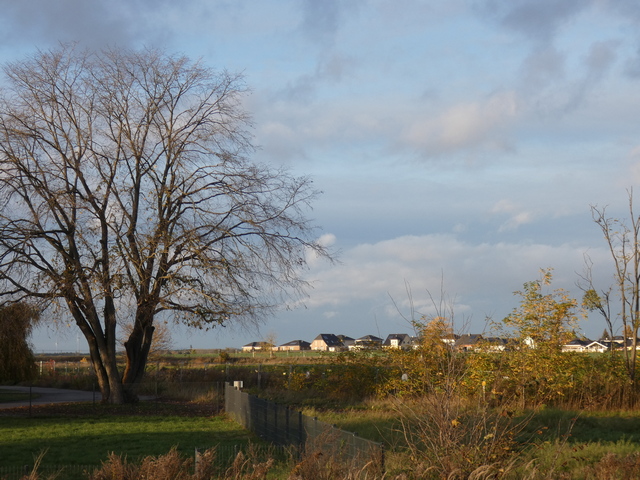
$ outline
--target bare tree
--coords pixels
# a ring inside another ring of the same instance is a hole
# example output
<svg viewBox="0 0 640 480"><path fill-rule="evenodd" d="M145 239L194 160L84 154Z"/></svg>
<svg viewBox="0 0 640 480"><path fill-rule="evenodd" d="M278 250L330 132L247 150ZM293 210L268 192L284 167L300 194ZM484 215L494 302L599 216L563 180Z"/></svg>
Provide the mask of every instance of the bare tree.
<svg viewBox="0 0 640 480"><path fill-rule="evenodd" d="M154 331L151 344L148 355L149 359L156 359L163 355L168 354L173 347L173 342L170 325L165 321L154 321ZM123 323L120 329L120 335L118 341L118 346L123 347L131 334L134 326L130 323Z"/></svg>
<svg viewBox="0 0 640 480"><path fill-rule="evenodd" d="M136 399L132 387L142 379L154 332L154 320L160 312L168 312L191 327L208 328L235 320L258 322L285 300L303 293L305 283L300 275L308 255L329 256L317 241L305 213L316 194L309 180L247 160L252 150L249 118L240 105L246 89L240 76L216 72L186 58L157 51L108 50L99 52L80 51L73 46L63 46L5 66L6 88L0 95L0 293L7 303L34 296L65 307L86 338L104 400L115 404ZM125 313L133 327L125 343L126 365L122 376L116 367L116 325Z"/></svg>
<svg viewBox="0 0 640 480"><path fill-rule="evenodd" d="M614 318L611 311L611 297L614 292L612 286L608 286L608 288L599 292L596 288L593 281L593 263L589 256L585 255L585 269L584 274L580 275L580 279L576 285L583 291L582 307L591 312L597 312L603 317L606 326L600 338L609 340L609 350L612 355L614 352L613 343L613 339L615 335L614 328Z"/></svg>
<svg viewBox="0 0 640 480"><path fill-rule="evenodd" d="M628 199L629 217L627 221L615 218L607 217L606 208L591 207L592 215L595 222L601 229L608 247L614 266L614 282L613 289L617 292L619 299L619 308L618 312L621 320L625 337L624 349L627 371L630 380L635 383L636 377L638 334L640 326L640 217L635 217L633 201L633 192L630 188L628 192ZM611 290L603 292L600 296L593 288L587 291L589 305L604 315L608 325L612 331L611 306Z"/></svg>

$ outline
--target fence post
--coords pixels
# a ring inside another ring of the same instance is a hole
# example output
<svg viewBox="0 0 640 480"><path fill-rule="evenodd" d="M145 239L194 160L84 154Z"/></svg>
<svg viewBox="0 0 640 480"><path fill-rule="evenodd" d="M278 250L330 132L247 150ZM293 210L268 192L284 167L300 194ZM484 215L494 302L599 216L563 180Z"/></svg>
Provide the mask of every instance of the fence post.
<svg viewBox="0 0 640 480"><path fill-rule="evenodd" d="M303 429L302 416L302 412L298 410L298 445L302 447L304 446L303 443L304 436L303 435L304 430Z"/></svg>
<svg viewBox="0 0 640 480"><path fill-rule="evenodd" d="M285 441L286 443L290 443L290 437L291 439L290 430L290 411L289 407L285 407Z"/></svg>
<svg viewBox="0 0 640 480"><path fill-rule="evenodd" d="M273 418L274 423L273 427L274 431L274 435L276 438L279 437L278 420L278 405L275 403L273 403L274 411L274 420Z"/></svg>
<svg viewBox="0 0 640 480"><path fill-rule="evenodd" d="M263 409L264 413L263 418L263 434L265 438L268 438L267 434L269 430L268 425L268 412L269 402L266 400L264 400L263 405Z"/></svg>

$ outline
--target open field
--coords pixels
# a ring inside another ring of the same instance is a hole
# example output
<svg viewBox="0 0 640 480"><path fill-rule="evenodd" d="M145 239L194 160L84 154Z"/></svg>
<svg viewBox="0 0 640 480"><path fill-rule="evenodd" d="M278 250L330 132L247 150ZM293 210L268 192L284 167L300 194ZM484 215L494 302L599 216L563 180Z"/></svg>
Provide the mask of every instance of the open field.
<svg viewBox="0 0 640 480"><path fill-rule="evenodd" d="M320 354L305 356L298 354L230 354L224 361L213 352L182 352L149 363L147 379L139 394L163 398L156 403L116 407L86 406L84 412L35 411L34 419L44 420L30 427L34 431L33 446L39 438L51 443L55 457L67 464L102 461L114 443L131 459L167 453L175 444L183 455L192 455L195 447L203 449L216 444L211 438L220 437L226 445L246 445L250 436L244 433L236 438L219 417L211 417L221 409L222 382L242 379L246 390L362 436L386 444L387 479L438 478L433 466L440 472L451 472L469 462L465 475L477 466L501 472L496 478L526 480L561 478L567 480L640 479L640 414L634 409L637 393L626 387L616 357L566 354L559 358L562 376L554 377L551 364L532 382L510 385L502 380L515 377L496 373L501 360L511 358L496 354L443 357L451 363L426 363L416 352L395 352L360 355ZM52 362L43 360L42 384L91 388L91 379L82 373L83 359L57 358L54 371L47 368ZM16 452L22 451L25 433L0 430L0 434ZM67 447L72 451L91 449L92 453L71 461L58 452ZM26 447L17 463L23 464L39 452ZM7 458L7 445L0 444L0 458ZM156 442L155 438L169 437L171 441ZM407 371L410 382L400 378ZM12 418L10 423L29 419Z"/></svg>
<svg viewBox="0 0 640 480"><path fill-rule="evenodd" d="M200 410L168 406L160 409L155 405L139 405L135 410L128 406L118 408L102 406L72 405L49 407L39 407L31 417L9 415L6 411L0 422L0 467L30 465L38 454L46 451L42 465L98 465L105 460L110 453L122 454L133 460L149 455L159 455L167 453L174 446L184 455L193 455L196 448L203 449L219 446L222 450L245 446L254 438L238 425L222 416L204 416Z"/></svg>
<svg viewBox="0 0 640 480"><path fill-rule="evenodd" d="M79 405L39 407L32 417L3 415L0 424L0 467L19 467L32 464L35 456L46 450L43 465L99 465L112 452L125 455L131 462L148 455L157 456L166 454L174 445L184 457L192 456L195 450L218 446L221 452L232 451L257 440L234 423L221 416L210 417L199 407L187 404L149 405L141 404L135 407L127 406L114 407ZM537 412L521 433L519 461L504 478L519 479L529 478L598 479L603 460L634 458L640 449L640 412L604 412L587 414L548 409ZM326 421L370 439L387 443L387 478L396 479L406 465L401 424L392 408L377 402L339 411L307 411ZM622 473L608 478L634 478L633 467L627 466L628 477Z"/></svg>

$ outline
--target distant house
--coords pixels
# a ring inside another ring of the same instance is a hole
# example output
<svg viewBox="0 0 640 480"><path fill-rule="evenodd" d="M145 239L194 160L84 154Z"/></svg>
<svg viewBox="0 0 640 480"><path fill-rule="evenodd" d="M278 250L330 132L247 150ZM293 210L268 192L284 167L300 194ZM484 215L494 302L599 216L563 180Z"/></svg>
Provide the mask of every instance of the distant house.
<svg viewBox="0 0 640 480"><path fill-rule="evenodd" d="M607 349L616 350L625 350L623 349L631 350L633 347L633 338L629 337L625 338L624 336L615 336L611 340L605 339L601 339L597 342L607 347ZM637 349L640 350L640 338L637 341Z"/></svg>
<svg viewBox="0 0 640 480"><path fill-rule="evenodd" d="M629 345L628 344L628 340L627 338L626 340L624 336L617 335L612 338L611 341L612 344L617 345L617 348L624 348L625 344Z"/></svg>
<svg viewBox="0 0 640 480"><path fill-rule="evenodd" d="M500 337L483 337L481 342L485 350L489 351L498 352L502 352L508 349L510 346L513 347L513 341L506 338Z"/></svg>
<svg viewBox="0 0 640 480"><path fill-rule="evenodd" d="M344 347L340 339L334 334L319 334L311 343L311 350L318 351L338 351L344 349Z"/></svg>
<svg viewBox="0 0 640 480"><path fill-rule="evenodd" d="M252 342L248 344L247 344L242 347L242 351L246 352L250 352L263 350L267 351L271 349L272 345L266 342Z"/></svg>
<svg viewBox="0 0 640 480"><path fill-rule="evenodd" d="M278 348L279 351L303 351L311 349L311 343L301 340L294 340L281 345Z"/></svg>
<svg viewBox="0 0 640 480"><path fill-rule="evenodd" d="M561 346L561 350L564 352L583 352L587 351L587 347L595 342L588 339L584 339L574 338L574 339L566 343Z"/></svg>
<svg viewBox="0 0 640 480"><path fill-rule="evenodd" d="M469 351L478 349L483 341L483 336L480 334L465 334L456 339L454 344L456 348L461 351Z"/></svg>
<svg viewBox="0 0 640 480"><path fill-rule="evenodd" d="M622 342L618 348L620 348L629 350L633 349L633 345L634 341L632 337L627 337L623 344ZM640 339L636 339L636 350L640 350Z"/></svg>
<svg viewBox="0 0 640 480"><path fill-rule="evenodd" d="M353 345L349 346L350 350L377 349L382 347L383 339L373 335L367 335L355 339Z"/></svg>
<svg viewBox="0 0 640 480"><path fill-rule="evenodd" d="M403 349L412 347L412 339L410 335L406 334L389 334L385 340L382 345L385 348Z"/></svg>
<svg viewBox="0 0 640 480"><path fill-rule="evenodd" d="M586 344L585 351L588 352L596 352L601 353L610 350L612 346L610 340L601 340L599 341L593 341L587 345Z"/></svg>
<svg viewBox="0 0 640 480"><path fill-rule="evenodd" d="M347 349L349 349L354 345L355 341L353 338L345 335L337 335L337 337L341 342L343 347Z"/></svg>
<svg viewBox="0 0 640 480"><path fill-rule="evenodd" d="M441 338L442 342L450 346L454 346L456 341L460 338L460 335L459 335L452 333L447 333Z"/></svg>

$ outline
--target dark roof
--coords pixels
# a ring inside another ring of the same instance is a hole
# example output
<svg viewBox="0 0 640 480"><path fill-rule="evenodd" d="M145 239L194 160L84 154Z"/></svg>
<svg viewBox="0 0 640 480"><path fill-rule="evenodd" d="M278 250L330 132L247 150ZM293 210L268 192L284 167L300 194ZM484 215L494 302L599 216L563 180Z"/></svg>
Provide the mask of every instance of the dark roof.
<svg viewBox="0 0 640 480"><path fill-rule="evenodd" d="M343 344L352 343L354 342L354 339L351 337L344 335L337 335L337 337Z"/></svg>
<svg viewBox="0 0 640 480"><path fill-rule="evenodd" d="M270 346L271 345L267 342L257 342L255 341L248 344L244 345L244 347L258 348L259 347L261 348L266 346Z"/></svg>
<svg viewBox="0 0 640 480"><path fill-rule="evenodd" d="M456 347L457 346L466 345L473 345L477 343L484 338L482 336L481 334L464 334L459 337L455 342Z"/></svg>
<svg viewBox="0 0 640 480"><path fill-rule="evenodd" d="M506 345L511 342L510 341L509 339L501 337L482 337L482 340L485 342L498 345Z"/></svg>
<svg viewBox="0 0 640 480"><path fill-rule="evenodd" d="M324 341L327 346L342 346L342 343L340 339L334 334L320 334L313 340L318 340L320 339Z"/></svg>
<svg viewBox="0 0 640 480"><path fill-rule="evenodd" d="M592 340L587 339L583 339L575 338L570 341L564 344L564 345L577 346L586 346L592 343L593 343Z"/></svg>
<svg viewBox="0 0 640 480"><path fill-rule="evenodd" d="M280 345L285 347L292 346L309 347L310 343L303 340L293 340L291 341Z"/></svg>
<svg viewBox="0 0 640 480"><path fill-rule="evenodd" d="M391 345L391 341L394 340L398 340L400 344L401 343L407 343L410 341L411 337L407 334L389 334L382 345L387 346Z"/></svg>
<svg viewBox="0 0 640 480"><path fill-rule="evenodd" d="M355 340L357 344L358 343L364 343L368 342L375 343L380 343L384 340L383 339L373 335L366 335L364 336L359 338Z"/></svg>

